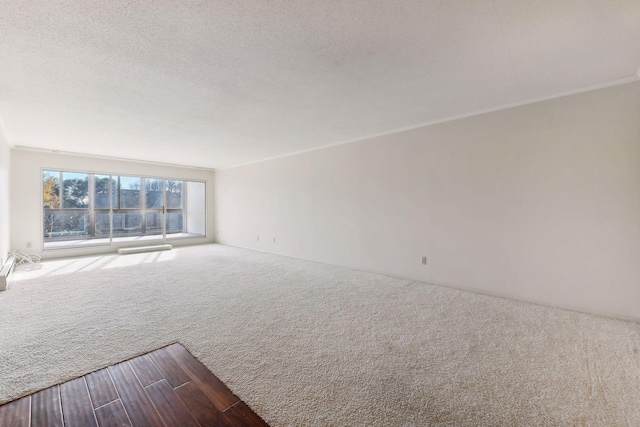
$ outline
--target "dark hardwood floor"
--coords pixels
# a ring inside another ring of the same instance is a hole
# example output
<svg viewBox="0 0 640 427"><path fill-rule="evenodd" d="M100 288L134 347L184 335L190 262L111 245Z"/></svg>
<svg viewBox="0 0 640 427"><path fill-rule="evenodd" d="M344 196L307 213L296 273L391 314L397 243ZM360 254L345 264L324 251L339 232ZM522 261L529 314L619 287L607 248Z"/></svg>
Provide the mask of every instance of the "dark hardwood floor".
<svg viewBox="0 0 640 427"><path fill-rule="evenodd" d="M226 387L221 381L179 344L169 346L33 394L0 406L0 426L5 427L115 427L138 426L153 427L190 426L251 427L268 425Z"/></svg>

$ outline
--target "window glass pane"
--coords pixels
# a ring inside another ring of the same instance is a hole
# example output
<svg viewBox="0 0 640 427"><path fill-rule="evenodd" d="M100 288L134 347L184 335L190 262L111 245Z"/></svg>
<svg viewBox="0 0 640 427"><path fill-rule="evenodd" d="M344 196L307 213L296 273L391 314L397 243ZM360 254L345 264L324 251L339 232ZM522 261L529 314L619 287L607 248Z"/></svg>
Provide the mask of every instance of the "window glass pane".
<svg viewBox="0 0 640 427"><path fill-rule="evenodd" d="M44 208L53 209L60 208L60 182L59 184L60 173L57 171L43 171L43 204Z"/></svg>
<svg viewBox="0 0 640 427"><path fill-rule="evenodd" d="M146 213L145 217L146 219L146 234L162 234L162 213Z"/></svg>
<svg viewBox="0 0 640 427"><path fill-rule="evenodd" d="M179 233L183 231L183 216L182 212L178 213L168 213L166 221L166 234L173 233Z"/></svg>
<svg viewBox="0 0 640 427"><path fill-rule="evenodd" d="M109 185L112 178L108 175L95 175L95 199L94 201L96 209L110 209L109 200L109 194L111 193L114 208L117 201L117 182L113 179L111 190Z"/></svg>
<svg viewBox="0 0 640 427"><path fill-rule="evenodd" d="M108 213L96 213L95 228L95 235L102 237L108 237L110 232L110 222Z"/></svg>
<svg viewBox="0 0 640 427"><path fill-rule="evenodd" d="M140 234L142 230L142 215L139 213L115 213L113 216L113 234L122 236L123 235L129 235Z"/></svg>
<svg viewBox="0 0 640 427"><path fill-rule="evenodd" d="M182 209L183 199L182 195L183 189L183 181L166 180L166 205L168 209Z"/></svg>
<svg viewBox="0 0 640 427"><path fill-rule="evenodd" d="M161 209L163 205L163 197L162 193L163 187L163 179L147 178L145 181L146 201L145 203L147 209Z"/></svg>
<svg viewBox="0 0 640 427"><path fill-rule="evenodd" d="M89 235L89 214L63 214L53 213L53 214L44 214L44 238L69 238Z"/></svg>
<svg viewBox="0 0 640 427"><path fill-rule="evenodd" d="M119 187L120 209L137 209L141 208L141 201L140 197L141 181L141 177L130 177L120 176L118 180L119 182Z"/></svg>
<svg viewBox="0 0 640 427"><path fill-rule="evenodd" d="M43 216L43 224L44 236L45 240L51 238L52 236L53 231L54 227L54 214L45 212Z"/></svg>
<svg viewBox="0 0 640 427"><path fill-rule="evenodd" d="M87 209L89 206L89 195L88 191L89 179L87 174L66 172L63 172L63 202L62 204L64 209Z"/></svg>
<svg viewBox="0 0 640 427"><path fill-rule="evenodd" d="M113 223L113 227L112 231L114 235L116 235L123 234L124 230L124 214L116 213L114 213L112 219Z"/></svg>

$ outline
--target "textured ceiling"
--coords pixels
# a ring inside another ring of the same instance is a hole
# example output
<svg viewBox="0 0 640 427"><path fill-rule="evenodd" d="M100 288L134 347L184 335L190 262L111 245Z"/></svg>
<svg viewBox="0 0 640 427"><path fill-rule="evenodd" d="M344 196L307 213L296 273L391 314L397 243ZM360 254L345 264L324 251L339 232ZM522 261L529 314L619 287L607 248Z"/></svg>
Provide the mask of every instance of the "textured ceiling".
<svg viewBox="0 0 640 427"><path fill-rule="evenodd" d="M640 66L640 0L443 0L439 1L395 0L303 0L101 1L0 0L0 113L10 145L214 168L241 164L380 134L634 78Z"/></svg>

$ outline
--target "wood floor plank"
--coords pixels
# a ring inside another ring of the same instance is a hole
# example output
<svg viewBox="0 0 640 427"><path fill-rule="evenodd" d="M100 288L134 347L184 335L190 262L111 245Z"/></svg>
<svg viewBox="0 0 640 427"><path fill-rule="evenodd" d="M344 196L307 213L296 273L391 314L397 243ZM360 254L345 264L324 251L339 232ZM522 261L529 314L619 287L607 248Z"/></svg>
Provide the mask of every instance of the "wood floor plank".
<svg viewBox="0 0 640 427"><path fill-rule="evenodd" d="M175 389L174 391L194 418L201 426L222 427L236 427L214 404L199 387L194 381L192 381Z"/></svg>
<svg viewBox="0 0 640 427"><path fill-rule="evenodd" d="M178 343L139 357L107 368L57 386L42 390L34 394L0 406L0 427L161 427L176 426L195 427L199 426L218 427L267 426L265 422L227 388L216 376Z"/></svg>
<svg viewBox="0 0 640 427"><path fill-rule="evenodd" d="M129 364L126 361L108 368L124 407L131 421L133 427L154 426L163 426L164 424L161 418L142 387Z"/></svg>
<svg viewBox="0 0 640 427"><path fill-rule="evenodd" d="M159 381L163 379L163 377L149 358L148 355L143 355L129 361L130 365L137 376L142 386L145 387L155 382Z"/></svg>
<svg viewBox="0 0 640 427"><path fill-rule="evenodd" d="M174 389L175 388L190 381L191 377L178 365L174 363L172 357L168 353L166 347L147 354L162 375Z"/></svg>
<svg viewBox="0 0 640 427"><path fill-rule="evenodd" d="M269 427L266 422L251 410L251 408L242 401L239 402L224 412L224 413L236 426L251 427Z"/></svg>
<svg viewBox="0 0 640 427"><path fill-rule="evenodd" d="M96 409L95 412L99 427L133 427L126 412L121 400L118 399Z"/></svg>
<svg viewBox="0 0 640 427"><path fill-rule="evenodd" d="M199 427L199 425L191 415L187 409L183 404L167 381L163 379L146 387L147 393L168 427L174 426L187 427Z"/></svg>
<svg viewBox="0 0 640 427"><path fill-rule="evenodd" d="M111 377L107 369L103 369L87 375L86 378L87 384L93 404L94 409L95 408L102 406L118 399L119 397L111 378Z"/></svg>
<svg viewBox="0 0 640 427"><path fill-rule="evenodd" d="M174 344L166 348L167 353L171 355L173 358L192 379L221 412L225 410L234 404L239 400L228 388L199 361L188 352L185 348L178 344Z"/></svg>
<svg viewBox="0 0 640 427"><path fill-rule="evenodd" d="M85 378L81 377L60 385L60 395L62 410L64 418L65 427L97 427L97 423L95 417L92 404L86 383Z"/></svg>
<svg viewBox="0 0 640 427"><path fill-rule="evenodd" d="M5 427L29 427L30 419L30 403L31 397L27 396L1 406L0 407L0 426Z"/></svg>
<svg viewBox="0 0 640 427"><path fill-rule="evenodd" d="M54 386L38 392L32 395L31 408L31 427L63 427L63 423L60 396L59 386Z"/></svg>

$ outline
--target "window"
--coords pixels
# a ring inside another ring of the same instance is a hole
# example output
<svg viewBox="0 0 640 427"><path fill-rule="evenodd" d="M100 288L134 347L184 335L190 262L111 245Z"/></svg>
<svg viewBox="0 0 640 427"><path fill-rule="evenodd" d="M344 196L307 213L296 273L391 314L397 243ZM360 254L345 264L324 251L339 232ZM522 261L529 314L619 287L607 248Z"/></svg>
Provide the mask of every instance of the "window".
<svg viewBox="0 0 640 427"><path fill-rule="evenodd" d="M88 184L89 178L87 174L63 172L45 171L43 175L44 215L44 232L45 238L72 238L89 235L90 230L89 207Z"/></svg>
<svg viewBox="0 0 640 427"><path fill-rule="evenodd" d="M201 237L205 235L205 182L175 180L156 177L125 176L106 174L97 174L63 171L43 170L43 228L45 249L92 244L110 244L114 241L121 241L186 237Z"/></svg>

